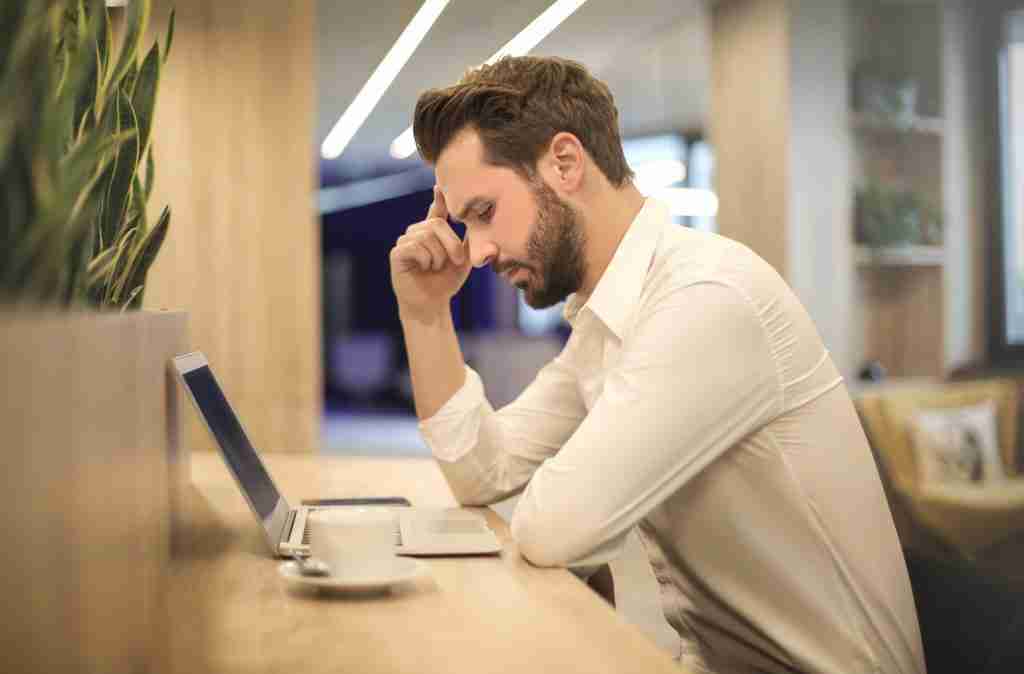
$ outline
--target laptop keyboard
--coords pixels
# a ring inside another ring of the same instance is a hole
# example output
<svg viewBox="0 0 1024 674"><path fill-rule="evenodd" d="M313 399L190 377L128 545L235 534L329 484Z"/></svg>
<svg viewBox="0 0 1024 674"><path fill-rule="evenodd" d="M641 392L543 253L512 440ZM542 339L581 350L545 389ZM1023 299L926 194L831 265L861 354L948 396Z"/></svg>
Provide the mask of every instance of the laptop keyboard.
<svg viewBox="0 0 1024 674"><path fill-rule="evenodd" d="M402 537L398 517L395 517L394 522L394 526L395 544L399 546L402 544ZM308 520L304 529L302 539L302 544L306 546L310 545L310 529L308 525ZM309 513L315 512L320 509L310 508Z"/></svg>

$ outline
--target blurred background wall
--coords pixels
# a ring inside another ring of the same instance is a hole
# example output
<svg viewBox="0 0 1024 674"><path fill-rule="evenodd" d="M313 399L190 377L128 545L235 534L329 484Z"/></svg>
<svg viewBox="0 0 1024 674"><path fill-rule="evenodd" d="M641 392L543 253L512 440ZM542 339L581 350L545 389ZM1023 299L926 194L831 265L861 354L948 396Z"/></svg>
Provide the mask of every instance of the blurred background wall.
<svg viewBox="0 0 1024 674"><path fill-rule="evenodd" d="M620 110L622 131L632 163L677 160L686 172L669 185L708 190L717 199L714 217L677 217L680 224L710 229L745 242L777 267L806 304L833 356L851 383L866 364L877 363L894 377L939 377L992 352L995 295L1000 187L993 35L1011 0L978 8L960 0L923 1L883 0L731 0L723 2L639 0L627 15L617 3L589 0L534 51L580 59L612 88ZM190 311L194 346L207 352L246 421L267 448L308 450L317 447L321 412L326 407L410 413L404 356L385 259L392 241L425 212L434 175L415 157L391 158L386 147L410 123L410 111L420 90L453 82L549 5L543 0L515 4L451 3L339 159L319 158L319 144L421 3L401 0L361 9L357 21L350 3L183 2L157 2L154 20L159 31L172 4L178 8L177 45L163 80L156 137L158 199L174 208L172 232L155 269L147 304ZM524 382L568 334L556 311L537 316L485 269L475 273L453 308L469 359L493 375L498 403L515 394L509 378ZM875 182L916 195L934 211L932 231L900 253L863 237L865 192ZM907 129L877 124L861 101L866 63L913 82L915 99ZM489 368L487 353L506 365Z"/></svg>
<svg viewBox="0 0 1024 674"><path fill-rule="evenodd" d="M174 213L169 236L153 270L146 302L149 308L170 307L188 310L192 347L204 351L260 449L311 452L319 446L322 397L320 270L321 266L320 229L315 212L316 169L312 158L317 89L315 73L316 7L314 2L279 3L268 0L159 0L154 3L153 31L161 35L171 6L177 9L175 43L162 80L154 136L157 176L153 203L170 203ZM194 414L189 414L188 438L194 448L211 447Z"/></svg>

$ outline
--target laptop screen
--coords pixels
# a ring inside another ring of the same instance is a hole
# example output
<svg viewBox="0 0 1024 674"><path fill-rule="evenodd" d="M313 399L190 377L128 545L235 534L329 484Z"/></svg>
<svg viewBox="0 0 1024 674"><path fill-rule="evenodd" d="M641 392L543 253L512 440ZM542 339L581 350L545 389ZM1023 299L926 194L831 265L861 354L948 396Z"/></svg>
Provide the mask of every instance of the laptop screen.
<svg viewBox="0 0 1024 674"><path fill-rule="evenodd" d="M272 514L279 500L280 495L240 424L208 366L202 366L184 374L183 378L232 470L246 492L257 514L264 520Z"/></svg>

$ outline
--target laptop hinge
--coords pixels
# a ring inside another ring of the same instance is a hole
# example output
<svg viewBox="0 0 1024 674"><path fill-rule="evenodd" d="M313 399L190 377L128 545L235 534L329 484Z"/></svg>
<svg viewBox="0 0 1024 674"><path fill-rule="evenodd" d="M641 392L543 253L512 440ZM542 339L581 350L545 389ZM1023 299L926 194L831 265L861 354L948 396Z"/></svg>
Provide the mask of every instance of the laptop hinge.
<svg viewBox="0 0 1024 674"><path fill-rule="evenodd" d="M282 529L282 531L280 543L287 543L290 539L293 526L297 511L293 509L288 512L287 518Z"/></svg>

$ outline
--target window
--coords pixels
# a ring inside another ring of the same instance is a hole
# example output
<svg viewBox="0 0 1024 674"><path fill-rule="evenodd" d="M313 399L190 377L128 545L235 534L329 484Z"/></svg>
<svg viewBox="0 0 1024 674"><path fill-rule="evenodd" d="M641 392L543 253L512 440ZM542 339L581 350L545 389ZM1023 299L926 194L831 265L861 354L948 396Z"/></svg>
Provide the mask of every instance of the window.
<svg viewBox="0 0 1024 674"><path fill-rule="evenodd" d="M1021 189L1024 184L1024 11L1008 14L1005 26L1005 42L999 58L999 83L1002 183L1002 211L1003 251L1002 288L1005 299L1001 343L1009 347L1024 346L1024 194Z"/></svg>

